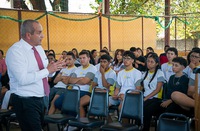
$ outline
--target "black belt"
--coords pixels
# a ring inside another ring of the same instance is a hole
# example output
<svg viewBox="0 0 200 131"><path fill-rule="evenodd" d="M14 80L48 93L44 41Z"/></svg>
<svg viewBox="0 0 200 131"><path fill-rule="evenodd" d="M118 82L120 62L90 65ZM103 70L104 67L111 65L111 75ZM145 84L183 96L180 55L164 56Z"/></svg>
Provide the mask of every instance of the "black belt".
<svg viewBox="0 0 200 131"><path fill-rule="evenodd" d="M16 94L13 94L14 97L25 99L35 99L40 100L44 98L42 97L30 96L31 97L27 96L20 96Z"/></svg>

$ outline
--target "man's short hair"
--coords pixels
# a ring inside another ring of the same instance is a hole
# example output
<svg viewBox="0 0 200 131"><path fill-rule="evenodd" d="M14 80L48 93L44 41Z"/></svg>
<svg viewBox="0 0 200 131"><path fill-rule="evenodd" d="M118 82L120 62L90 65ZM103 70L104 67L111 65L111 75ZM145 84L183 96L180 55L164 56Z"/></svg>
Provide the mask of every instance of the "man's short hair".
<svg viewBox="0 0 200 131"><path fill-rule="evenodd" d="M33 23L39 23L39 22L35 20L31 20L29 19L30 20L25 20L21 25L21 36L24 37L25 37L26 33L29 33L33 35L35 30L33 26Z"/></svg>
<svg viewBox="0 0 200 131"><path fill-rule="evenodd" d="M80 55L84 55L84 54L88 57L90 58L89 52L85 50L83 50L79 53L79 57Z"/></svg>
<svg viewBox="0 0 200 131"><path fill-rule="evenodd" d="M173 47L169 47L166 52L171 51L175 53L175 55L179 56L178 55L178 51L177 48Z"/></svg>
<svg viewBox="0 0 200 131"><path fill-rule="evenodd" d="M111 59L111 57L109 55L105 54L106 55L102 55L100 58L100 60L104 59L108 61L109 63Z"/></svg>
<svg viewBox="0 0 200 131"><path fill-rule="evenodd" d="M130 51L133 52L137 51L137 48L136 47L132 47L131 46Z"/></svg>
<svg viewBox="0 0 200 131"><path fill-rule="evenodd" d="M75 56L73 52L72 51L68 51L70 52L67 52L67 56L68 55L72 56L73 59L75 59Z"/></svg>
<svg viewBox="0 0 200 131"><path fill-rule="evenodd" d="M174 62L179 63L179 64L184 66L185 68L187 65L187 60L182 57L177 57L173 59L172 62Z"/></svg>
<svg viewBox="0 0 200 131"><path fill-rule="evenodd" d="M106 50L102 50L104 49L100 50L100 53L107 53L105 54L109 55L109 52Z"/></svg>
<svg viewBox="0 0 200 131"><path fill-rule="evenodd" d="M194 53L192 52L197 53L200 55L200 49L194 49L196 50L192 50L191 53Z"/></svg>
<svg viewBox="0 0 200 131"><path fill-rule="evenodd" d="M123 55L125 57L129 56L130 57L135 60L135 54L134 56L133 52L129 51L125 51Z"/></svg>

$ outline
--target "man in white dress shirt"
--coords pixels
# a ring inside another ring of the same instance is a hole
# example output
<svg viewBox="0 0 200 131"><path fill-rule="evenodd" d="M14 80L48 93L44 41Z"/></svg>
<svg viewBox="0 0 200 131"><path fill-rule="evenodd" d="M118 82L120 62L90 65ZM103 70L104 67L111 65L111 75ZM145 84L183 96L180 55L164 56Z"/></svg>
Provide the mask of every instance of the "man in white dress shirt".
<svg viewBox="0 0 200 131"><path fill-rule="evenodd" d="M41 45L42 40L44 36L42 32L43 29L40 23L34 20L27 20L22 23L21 28L21 40L10 47L7 53L6 58L6 62L8 70L8 74L10 79L10 88L14 93L12 97L12 101L13 107L20 125L22 131L42 131L42 125L44 113L44 104L43 97L48 95L48 83L46 89L43 79L47 79L48 73L53 73L61 69L63 63L59 61L48 64L48 60ZM40 63L34 54L36 49L37 54L40 59ZM39 64L42 64L42 69Z"/></svg>

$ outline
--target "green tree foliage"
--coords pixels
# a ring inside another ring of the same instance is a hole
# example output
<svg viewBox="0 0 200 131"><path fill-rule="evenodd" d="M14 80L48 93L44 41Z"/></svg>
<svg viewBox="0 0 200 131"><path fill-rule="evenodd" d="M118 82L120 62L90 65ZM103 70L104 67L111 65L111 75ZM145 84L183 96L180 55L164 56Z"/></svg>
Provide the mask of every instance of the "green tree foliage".
<svg viewBox="0 0 200 131"><path fill-rule="evenodd" d="M200 11L200 0L170 0L170 12L171 16L170 18L174 17L178 17L180 19L176 19L176 31L177 35L176 38L181 39L185 38L185 24L186 26L186 38L193 38L198 37L200 36L196 33L200 30L200 13L196 13ZM110 0L110 14L124 15L145 16L159 16L159 20L164 27L165 4L165 1L163 0ZM175 37L175 19L173 19L172 23L170 26L170 34L172 39ZM163 30L159 24L157 24L157 30L158 34L163 31ZM92 8L96 10L97 6L91 5ZM98 3L100 1L96 0L97 4Z"/></svg>

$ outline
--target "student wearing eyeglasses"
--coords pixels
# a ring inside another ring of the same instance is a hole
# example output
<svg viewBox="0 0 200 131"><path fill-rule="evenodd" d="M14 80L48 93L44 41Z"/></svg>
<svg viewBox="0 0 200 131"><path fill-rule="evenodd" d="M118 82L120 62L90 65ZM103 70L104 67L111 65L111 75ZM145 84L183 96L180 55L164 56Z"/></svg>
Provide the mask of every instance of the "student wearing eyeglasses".
<svg viewBox="0 0 200 131"><path fill-rule="evenodd" d="M122 105L122 100L123 102L125 92L129 89L134 89L141 90L141 86L140 84L142 75L140 71L133 67L133 63L135 59L135 58L134 54L130 51L125 51L123 55L123 61L125 68L119 72L117 76L116 87L114 93L114 95L110 97L109 101L110 105L119 105L119 109L121 109Z"/></svg>

